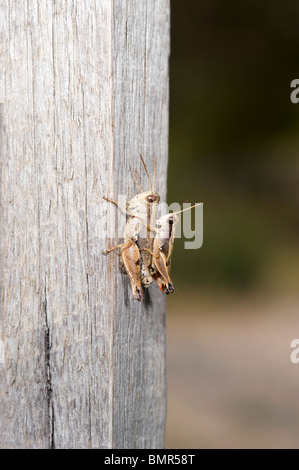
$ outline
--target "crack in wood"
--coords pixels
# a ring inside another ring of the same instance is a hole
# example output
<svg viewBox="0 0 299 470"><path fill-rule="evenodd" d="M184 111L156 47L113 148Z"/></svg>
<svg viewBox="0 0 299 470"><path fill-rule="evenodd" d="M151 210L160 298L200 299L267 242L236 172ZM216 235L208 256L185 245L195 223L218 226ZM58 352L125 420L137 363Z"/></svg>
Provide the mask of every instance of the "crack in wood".
<svg viewBox="0 0 299 470"><path fill-rule="evenodd" d="M45 347L45 366L46 388L47 402L48 414L49 426L50 444L50 448L53 449L55 448L54 433L54 414L53 393L51 371L51 349L50 332L48 319L47 304L47 297L46 286L45 286L43 306L44 311L45 325L44 343Z"/></svg>

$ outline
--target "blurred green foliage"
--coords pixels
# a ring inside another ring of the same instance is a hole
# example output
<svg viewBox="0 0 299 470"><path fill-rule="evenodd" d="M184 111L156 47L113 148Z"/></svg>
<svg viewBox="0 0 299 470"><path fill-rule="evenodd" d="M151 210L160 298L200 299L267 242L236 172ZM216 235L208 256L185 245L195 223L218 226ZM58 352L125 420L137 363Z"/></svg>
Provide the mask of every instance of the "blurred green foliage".
<svg viewBox="0 0 299 470"><path fill-rule="evenodd" d="M173 279L179 283L198 284L216 289L228 288L239 289L266 287L277 289L296 289L299 272L298 266L299 244L298 190L299 172L299 106L290 102L290 82L299 76L299 2L294 0L239 1L235 0L171 0L170 107L170 148L168 190L168 202L177 201L204 202L204 244L200 250L183 250L183 240L176 240L172 266Z"/></svg>

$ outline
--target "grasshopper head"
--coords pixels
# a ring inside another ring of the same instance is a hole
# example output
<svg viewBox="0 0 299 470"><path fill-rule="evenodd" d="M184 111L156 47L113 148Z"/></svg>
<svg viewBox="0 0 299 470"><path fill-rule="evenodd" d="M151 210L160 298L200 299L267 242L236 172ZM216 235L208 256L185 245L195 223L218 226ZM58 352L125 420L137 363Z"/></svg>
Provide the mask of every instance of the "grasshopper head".
<svg viewBox="0 0 299 470"><path fill-rule="evenodd" d="M128 204L128 208L131 210L135 208L151 206L151 205L155 206L159 205L160 197L157 192L147 191L148 192L143 192L138 194L131 199Z"/></svg>
<svg viewBox="0 0 299 470"><path fill-rule="evenodd" d="M204 203L199 203L192 206L182 210L175 212L166 214L162 216L156 221L156 225L161 228L165 228L165 229L170 226L177 224L177 223L179 219L177 214L179 214L186 211L203 204Z"/></svg>
<svg viewBox="0 0 299 470"><path fill-rule="evenodd" d="M167 227L171 225L176 225L179 219L177 215L174 213L170 213L162 216L156 221L156 225L159 227Z"/></svg>

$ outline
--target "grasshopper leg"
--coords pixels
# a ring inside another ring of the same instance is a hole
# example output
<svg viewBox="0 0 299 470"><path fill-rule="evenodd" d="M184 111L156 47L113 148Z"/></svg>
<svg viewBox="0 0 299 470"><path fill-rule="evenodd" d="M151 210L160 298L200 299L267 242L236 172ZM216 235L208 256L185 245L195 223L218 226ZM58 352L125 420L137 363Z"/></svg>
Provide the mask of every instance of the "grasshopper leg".
<svg viewBox="0 0 299 470"><path fill-rule="evenodd" d="M144 294L141 286L140 277L140 252L138 247L134 240L129 241L131 242L126 243L121 250L121 257L122 261L130 280L133 297L135 300L142 301L144 298Z"/></svg>
<svg viewBox="0 0 299 470"><path fill-rule="evenodd" d="M106 255L115 250L115 249L122 248L127 244L125 243L123 243L112 247L111 248L106 250L102 250L102 254Z"/></svg>
<svg viewBox="0 0 299 470"><path fill-rule="evenodd" d="M144 247L145 248L141 248L140 251L145 251L149 253L152 257L154 257L154 253L150 250L148 248Z"/></svg>
<svg viewBox="0 0 299 470"><path fill-rule="evenodd" d="M134 300L135 299L141 302L144 298L144 294L141 286L140 279L140 253L137 245L133 239L131 241L114 246L109 249L101 251L106 255L114 250L119 248L121 249L120 253L122 265L123 265L129 277Z"/></svg>
<svg viewBox="0 0 299 470"><path fill-rule="evenodd" d="M108 202L110 202L115 205L118 206L122 206L126 208L126 205L122 204L119 202L109 198L105 196L102 196L102 198Z"/></svg>
<svg viewBox="0 0 299 470"><path fill-rule="evenodd" d="M153 277L162 293L166 294L175 293L175 288L169 276L169 272L168 272L166 259L164 254L159 251L156 255L151 251L147 248L142 248L141 251L147 251L152 256L154 264L158 272L154 274Z"/></svg>

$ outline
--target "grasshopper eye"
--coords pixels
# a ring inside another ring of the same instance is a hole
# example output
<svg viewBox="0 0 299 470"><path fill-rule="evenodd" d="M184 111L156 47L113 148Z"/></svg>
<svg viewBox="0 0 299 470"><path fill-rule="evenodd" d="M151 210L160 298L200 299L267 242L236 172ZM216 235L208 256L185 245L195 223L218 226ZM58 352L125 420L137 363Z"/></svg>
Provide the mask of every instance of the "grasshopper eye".
<svg viewBox="0 0 299 470"><path fill-rule="evenodd" d="M146 200L147 202L152 203L156 201L157 197L153 194L148 196L147 195Z"/></svg>
<svg viewBox="0 0 299 470"><path fill-rule="evenodd" d="M174 219L172 215L170 218L169 216L169 224L172 225L174 221Z"/></svg>

